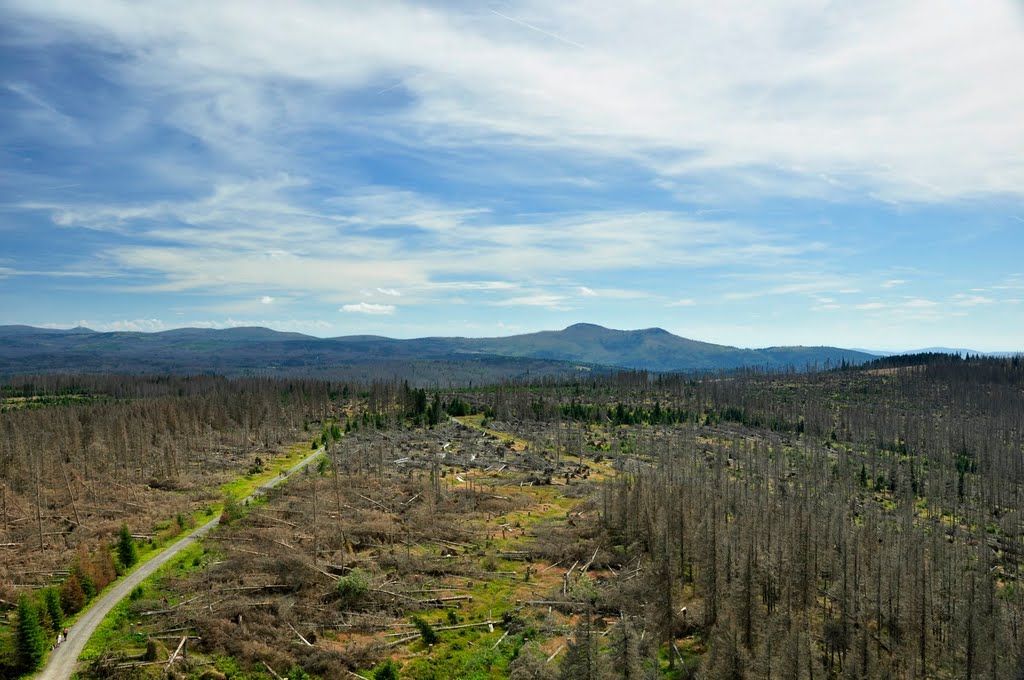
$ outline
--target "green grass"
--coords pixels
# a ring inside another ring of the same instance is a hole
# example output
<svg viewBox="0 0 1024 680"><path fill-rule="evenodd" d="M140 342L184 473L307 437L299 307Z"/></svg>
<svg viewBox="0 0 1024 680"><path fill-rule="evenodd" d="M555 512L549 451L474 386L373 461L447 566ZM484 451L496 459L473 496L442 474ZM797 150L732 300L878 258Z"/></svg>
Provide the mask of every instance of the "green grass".
<svg viewBox="0 0 1024 680"><path fill-rule="evenodd" d="M83 661L91 661L111 650L140 653L146 642L146 634L142 632L131 634L130 627L132 620L132 606L136 600L148 598L157 599L166 594L158 585L167 576L179 578L203 568L208 561L208 553L200 544L193 544L184 550L172 560L164 565L137 587L131 596L118 603L103 620L90 638L78 660Z"/></svg>
<svg viewBox="0 0 1024 680"><path fill-rule="evenodd" d="M108 614L101 623L90 639L79 658L80 661L91 661L100 657L105 650L109 649L115 645L119 648L124 647L128 643L145 644L145 636L140 634L128 636L123 633L123 629L129 622L130 615L129 608L132 603L128 598L118 603Z"/></svg>
<svg viewBox="0 0 1024 680"><path fill-rule="evenodd" d="M138 644L145 644L145 639L128 633L128 616L132 600L126 599L116 605L104 619L83 650L80 660L89 661L98 658L106 649L131 649ZM283 470L288 470L311 453L303 441L290 447L281 455L275 455L266 462L263 473L246 475L220 486L217 491L225 498L242 498L250 494L263 484L277 476ZM122 574L103 591L104 592L147 561L161 553L163 549L189 535L208 521L220 515L224 508L224 501L195 510L186 518L189 527L162 539L144 542L138 545L139 559L135 566ZM142 583L143 593L150 592L159 579L170 572L179 577L202 568L204 564L202 558L205 553L203 547L197 544L189 547ZM157 531L165 531L179 523L176 518L156 526ZM81 612L67 621L69 626L80 616ZM102 595L101 591L89 604L93 603Z"/></svg>
<svg viewBox="0 0 1024 680"><path fill-rule="evenodd" d="M437 630L440 640L429 650L419 638L396 651L396 658L406 660L401 677L424 678L463 678L478 679L507 677L509 664L523 643L523 635L510 635L495 649L495 644L504 633L504 627L499 624L492 633L486 626L452 630ZM489 568L495 571L515 571L517 576L500 574L474 579L471 586L460 591L473 596L472 601L462 602L456 614L459 624L501 619L504 613L514 610L516 599L524 598L534 584L527 585L523 577L524 563L491 556ZM130 632L132 604L127 600L118 605L104 621L90 641L82 660L93 659L104 652L116 651L128 654L140 654L145 641ZM532 500L529 506L505 514L500 520L524 527L560 520L579 500L561 496L562 486L522 488ZM189 548L144 582L142 597L153 599L173 595L162 590L160 579L171 576L181 576L203 567L207 558L199 545ZM282 467L289 467L311 453L304 443L290 449L287 456L266 463L262 474L244 476L220 487L219 492L226 497L242 497L279 472ZM486 553L503 548L514 549L523 547L524 537L517 531L515 535L501 540L500 534L485 546ZM442 628L453 623L446 611L428 609L417 612L435 628ZM236 660L223 657L216 660L216 666L226 673L237 665ZM210 515L224 510L221 503L210 507ZM507 439L507 433L488 431L496 436ZM489 571L481 558L480 571Z"/></svg>
<svg viewBox="0 0 1024 680"><path fill-rule="evenodd" d="M266 482L278 476L282 471L286 471L312 453L306 442L301 442L286 449L284 455L276 455L266 460L261 473L244 475L222 485L218 490L218 494L223 497L229 496L240 499L249 495ZM223 503L214 507L218 511L223 510Z"/></svg>
<svg viewBox="0 0 1024 680"><path fill-rule="evenodd" d="M493 633L485 626L453 630L440 630L451 623L446 612L434 610L416 612L436 628L441 640L430 649L420 640L409 643L406 649L411 654L402 670L402 676L416 679L467 678L475 680L507 678L509 665L525 641L523 634L509 636L495 649L494 644L504 635L505 627L496 623ZM516 572L515 576L494 573L492 577L475 577L470 587L462 591L472 596L472 601L463 602L456 612L460 624L502 619L504 614L515 612L518 599L529 599L531 591L537 586L535 581L527 582L524 578L525 563L519 561L504 559L493 555L494 550L526 548L530 541L517 532L502 540L500 534L480 544L490 556L480 558L479 571ZM533 526L562 519L579 501L561 496L562 487L544 486L524 488L516 491L532 497L532 502L529 506L492 519L487 524L507 523L529 529Z"/></svg>
<svg viewBox="0 0 1024 680"><path fill-rule="evenodd" d="M493 634L483 628L441 632L443 642L425 655L410 660L402 669L401 676L423 680L446 680L450 678L460 678L468 680L488 680L508 677L508 665L515 657L523 643L521 635L509 636L495 650L494 645L504 633L498 628ZM479 630L484 633L473 632Z"/></svg>
<svg viewBox="0 0 1024 680"><path fill-rule="evenodd" d="M500 439L502 443L513 442L514 444L529 448L529 441L514 437L508 433L495 430L483 426L484 414L462 416L452 418L456 421Z"/></svg>

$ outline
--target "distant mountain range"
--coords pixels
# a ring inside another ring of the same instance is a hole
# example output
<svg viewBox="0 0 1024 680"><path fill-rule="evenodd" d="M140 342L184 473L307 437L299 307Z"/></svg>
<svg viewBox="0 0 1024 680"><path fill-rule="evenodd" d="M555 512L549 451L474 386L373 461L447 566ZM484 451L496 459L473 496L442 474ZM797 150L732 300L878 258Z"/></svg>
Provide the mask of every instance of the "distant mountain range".
<svg viewBox="0 0 1024 680"><path fill-rule="evenodd" d="M218 330L189 328L153 333L123 332L102 333L83 328L64 330L44 329L27 326L0 326L0 375L61 371L82 372L133 372L249 374L313 374L370 365L387 368L382 374L399 373L403 366L428 362L450 365L472 364L510 375L577 370L581 367L615 367L666 372L712 371L751 367L774 370L858 364L877 358L877 354L832 347L775 347L744 349L687 339L658 328L639 330L614 330L582 322L561 330L491 338L432 337L406 340L366 335L324 338L251 327Z"/></svg>

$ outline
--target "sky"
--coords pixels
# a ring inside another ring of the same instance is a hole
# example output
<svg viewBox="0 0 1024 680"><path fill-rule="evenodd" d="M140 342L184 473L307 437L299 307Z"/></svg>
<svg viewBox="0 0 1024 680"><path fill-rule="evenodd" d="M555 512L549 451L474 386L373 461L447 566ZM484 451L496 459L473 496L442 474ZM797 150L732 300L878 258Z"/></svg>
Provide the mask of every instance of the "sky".
<svg viewBox="0 0 1024 680"><path fill-rule="evenodd" d="M588 322L621 329L660 327L684 337L744 347L821 344L885 350L945 346L1009 352L1024 348L1024 2L943 0L648 2L346 2L0 0L0 324L150 331L174 328L257 325L326 337L370 333L395 337L512 335Z"/></svg>

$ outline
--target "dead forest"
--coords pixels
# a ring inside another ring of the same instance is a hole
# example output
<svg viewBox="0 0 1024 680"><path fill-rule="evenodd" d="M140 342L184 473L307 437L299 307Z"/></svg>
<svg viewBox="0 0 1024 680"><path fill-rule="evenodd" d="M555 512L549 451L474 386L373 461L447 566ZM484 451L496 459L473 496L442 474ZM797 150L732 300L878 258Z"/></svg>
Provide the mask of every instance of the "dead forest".
<svg viewBox="0 0 1024 680"><path fill-rule="evenodd" d="M218 501L213 484L244 474L272 449L298 440L327 449L319 465L229 519L198 548L132 596L103 648L82 663L82 677L175 677L646 678L1017 678L1024 670L1020 492L1024 474L1024 367L1019 360L920 356L851 369L807 373L682 376L628 372L569 381L551 379L462 389L414 389L398 381L361 385L207 378L42 378L6 385L0 423L0 471L4 492L2 589L11 629L17 595L61 587L88 563L96 572L125 521L140 538L169 518Z"/></svg>
<svg viewBox="0 0 1024 680"><path fill-rule="evenodd" d="M170 378L36 376L11 382L3 388L3 410L0 417L0 521L8 571L0 574L2 584L29 585L45 583L46 570L60 569L81 546L99 539L126 520L139 530L206 500L211 479L231 479L250 466L259 454L304 436L310 420L320 420L340 397L322 383L261 380L228 380L210 377ZM35 578L25 572L23 558L38 568Z"/></svg>

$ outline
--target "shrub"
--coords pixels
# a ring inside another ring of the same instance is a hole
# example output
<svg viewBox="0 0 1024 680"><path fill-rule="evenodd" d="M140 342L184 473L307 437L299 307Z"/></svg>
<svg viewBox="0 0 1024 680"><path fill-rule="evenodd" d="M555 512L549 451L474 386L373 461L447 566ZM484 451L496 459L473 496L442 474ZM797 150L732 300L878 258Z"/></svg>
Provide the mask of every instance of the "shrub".
<svg viewBox="0 0 1024 680"><path fill-rule="evenodd" d="M312 676L305 672L301 667L294 663L287 675L288 680L312 680Z"/></svg>
<svg viewBox="0 0 1024 680"><path fill-rule="evenodd" d="M400 677L398 665L392 660L388 659L376 667L373 672L373 680L399 680Z"/></svg>
<svg viewBox="0 0 1024 680"><path fill-rule="evenodd" d="M555 680L557 674L553 665L547 663L547 656L537 642L530 641L523 645L515 659L509 664L509 677L513 680Z"/></svg>
<svg viewBox="0 0 1024 680"><path fill-rule="evenodd" d="M242 517L243 513L242 507L234 497L229 495L225 499L221 519L221 523L228 524Z"/></svg>
<svg viewBox="0 0 1024 680"><path fill-rule="evenodd" d="M430 624L425 620L418 616L413 616L411 620L419 631L424 644L429 645L436 644L439 640L439 636Z"/></svg>
<svg viewBox="0 0 1024 680"><path fill-rule="evenodd" d="M149 662L159 661L165 659L169 656L167 648L159 641L153 638L147 638L146 650L143 656L143 660Z"/></svg>
<svg viewBox="0 0 1024 680"><path fill-rule="evenodd" d="M357 605L367 593L369 589L369 579L364 571L357 569L353 569L346 575L340 578L336 585L336 592L342 605L348 609Z"/></svg>

